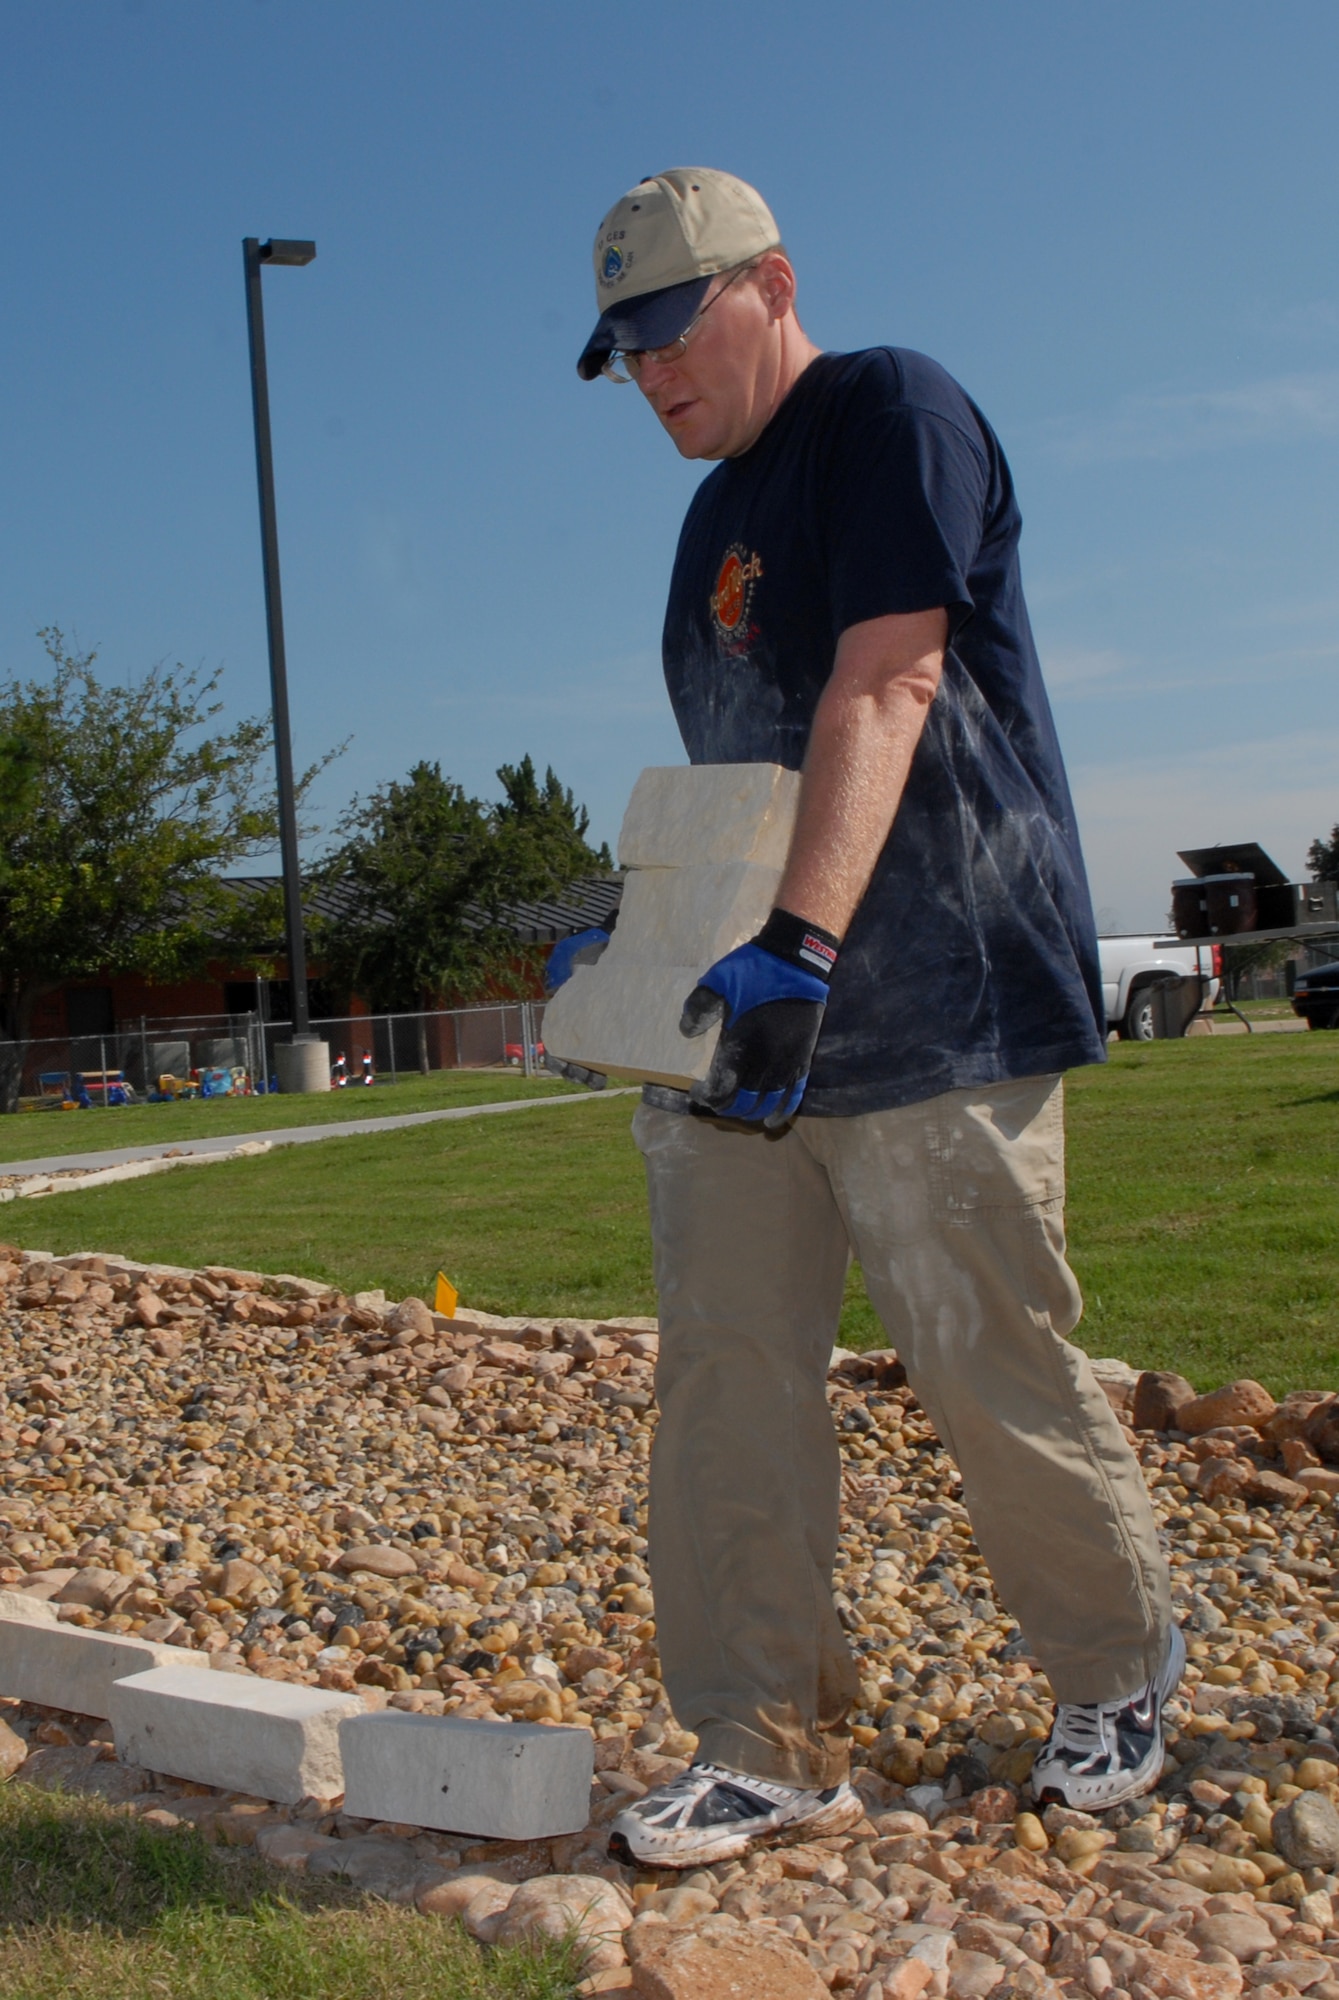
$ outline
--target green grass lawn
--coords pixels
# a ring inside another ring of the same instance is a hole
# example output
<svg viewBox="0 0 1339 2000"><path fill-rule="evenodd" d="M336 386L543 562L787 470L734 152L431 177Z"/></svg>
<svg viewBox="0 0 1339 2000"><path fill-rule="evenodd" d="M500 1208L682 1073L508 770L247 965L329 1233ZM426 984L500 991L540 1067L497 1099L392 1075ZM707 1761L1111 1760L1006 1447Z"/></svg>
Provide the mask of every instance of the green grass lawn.
<svg viewBox="0 0 1339 2000"><path fill-rule="evenodd" d="M1256 999L1242 998L1235 1003L1239 1012L1252 1022L1259 1020L1284 1020L1292 1022L1298 1020L1290 1001L1286 996Z"/></svg>
<svg viewBox="0 0 1339 2000"><path fill-rule="evenodd" d="M446 1070L367 1089L361 1085L317 1095L270 1095L241 1098L193 1099L164 1104L147 1103L74 1112L45 1111L0 1118L0 1161L8 1162L229 1134L243 1135L267 1129L377 1117L539 1096L570 1094L574 1087L549 1076L526 1080L519 1070Z"/></svg>
<svg viewBox="0 0 1339 2000"><path fill-rule="evenodd" d="M61 1251L83 1245L181 1264L226 1263L324 1278L348 1290L382 1285L394 1297L425 1293L439 1267L457 1283L464 1301L492 1310L587 1315L613 1310L654 1312L641 1169L628 1131L636 1098L596 1096L581 1104L334 1141L39 1201L10 1203L0 1213L0 1236Z"/></svg>
<svg viewBox="0 0 1339 2000"><path fill-rule="evenodd" d="M193 1832L159 1832L93 1801L40 1792L15 1780L0 1792L0 2000L333 2000L571 2000L577 1974L567 1950L481 1952L455 1924L367 1899L330 1884L281 1877L245 1850L212 1850Z"/></svg>
<svg viewBox="0 0 1339 2000"><path fill-rule="evenodd" d="M1176 1367L1202 1388L1248 1373L1278 1393L1290 1387L1339 1387L1339 1037L1304 1033L1120 1046L1106 1069L1077 1072L1068 1081L1071 1248L1087 1305L1080 1335L1089 1352L1119 1355L1140 1366Z"/></svg>
<svg viewBox="0 0 1339 2000"><path fill-rule="evenodd" d="M1068 1082L1071 1253L1088 1302L1079 1337L1090 1351L1149 1366L1174 1366L1203 1388L1247 1372L1274 1389L1339 1386L1339 1036L1274 1036L1114 1046L1108 1066L1075 1073ZM635 1098L593 1099L574 1107L376 1135L5 1208L0 1233L16 1243L62 1251L97 1248L184 1264L225 1262L323 1277L346 1288L381 1285L393 1296L423 1292L440 1266L459 1284L464 1302L499 1311L584 1315L654 1312L642 1175L629 1130ZM857 1346L882 1339L854 1271L841 1336Z"/></svg>

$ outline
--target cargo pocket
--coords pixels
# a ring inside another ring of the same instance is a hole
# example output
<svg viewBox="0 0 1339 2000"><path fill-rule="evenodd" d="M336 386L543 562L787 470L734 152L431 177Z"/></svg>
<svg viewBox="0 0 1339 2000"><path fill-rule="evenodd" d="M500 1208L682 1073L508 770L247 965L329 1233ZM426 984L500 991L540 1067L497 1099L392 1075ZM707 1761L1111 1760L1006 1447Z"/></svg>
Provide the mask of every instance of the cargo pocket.
<svg viewBox="0 0 1339 2000"><path fill-rule="evenodd" d="M948 1216L967 1219L982 1209L1022 1209L1064 1203L1063 1080L1059 1077L1024 1079L978 1090L949 1093L939 1100L933 1137L933 1177L938 1198Z"/></svg>
<svg viewBox="0 0 1339 2000"><path fill-rule="evenodd" d="M1067 1261L1063 1199L1032 1206L1021 1219L1025 1231L1028 1280L1026 1296L1030 1309L1047 1322L1054 1333L1065 1338L1075 1329L1082 1315L1082 1297L1076 1278Z"/></svg>
<svg viewBox="0 0 1339 2000"><path fill-rule="evenodd" d="M1082 1299L1065 1255L1063 1085L1060 1077L1042 1077L946 1095L938 1104L932 1177L939 1211L958 1242L957 1256L972 1263L985 1296L998 1285L1001 1317L1007 1322L1011 1305L1022 1304L1035 1320L1063 1338L1079 1323Z"/></svg>

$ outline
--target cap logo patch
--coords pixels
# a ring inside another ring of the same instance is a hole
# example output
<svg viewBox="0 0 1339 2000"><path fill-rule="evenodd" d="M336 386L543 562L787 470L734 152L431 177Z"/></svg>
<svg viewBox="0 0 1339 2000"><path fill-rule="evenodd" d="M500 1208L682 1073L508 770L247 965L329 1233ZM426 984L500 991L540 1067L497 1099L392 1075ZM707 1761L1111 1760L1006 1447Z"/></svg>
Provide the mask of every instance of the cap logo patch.
<svg viewBox="0 0 1339 2000"><path fill-rule="evenodd" d="M715 589L710 598L711 615L718 631L725 637L733 636L747 616L755 582L764 574L760 555L747 552L736 545L730 548L719 571Z"/></svg>
<svg viewBox="0 0 1339 2000"><path fill-rule="evenodd" d="M619 276L623 269L624 259L622 251L615 245L607 249L603 259L602 274L606 282L611 282Z"/></svg>

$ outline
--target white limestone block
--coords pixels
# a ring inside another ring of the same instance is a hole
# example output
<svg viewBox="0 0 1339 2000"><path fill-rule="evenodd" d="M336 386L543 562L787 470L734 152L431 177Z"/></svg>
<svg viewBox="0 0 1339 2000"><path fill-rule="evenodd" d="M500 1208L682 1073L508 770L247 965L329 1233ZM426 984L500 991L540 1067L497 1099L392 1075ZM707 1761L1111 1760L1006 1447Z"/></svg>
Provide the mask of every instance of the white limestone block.
<svg viewBox="0 0 1339 2000"><path fill-rule="evenodd" d="M617 853L620 868L679 867L745 860L778 869L785 867L800 787L800 774L772 764L649 767L637 779L621 828Z"/></svg>
<svg viewBox="0 0 1339 2000"><path fill-rule="evenodd" d="M720 1030L715 1025L699 1036L679 1035L679 1014L697 979L696 966L607 966L602 959L596 966L580 966L544 1009L544 1046L563 1059L625 1083L666 1084L673 1090L684 1090L709 1070Z"/></svg>
<svg viewBox="0 0 1339 2000"><path fill-rule="evenodd" d="M677 1027L684 1002L707 967L760 930L775 901L792 832L799 789L799 775L774 765L723 765L648 769L637 781L620 836L620 862L628 869L617 929L607 950L593 966L579 967L546 1008L543 1031L546 1049L559 1058L612 1077L685 1088L707 1075L720 1034L715 1026L699 1038L684 1038Z"/></svg>
<svg viewBox="0 0 1339 2000"><path fill-rule="evenodd" d="M682 1090L707 1075L720 1031L715 1025L699 1038L682 1037L678 1027L684 1001L698 981L698 967L637 964L609 967L601 960L595 966L579 967L546 1007L543 1029L546 1050L563 1059L618 1080L651 1082Z"/></svg>
<svg viewBox="0 0 1339 2000"><path fill-rule="evenodd" d="M56 1622L31 1622L26 1618L0 1618L0 1694L99 1718L109 1717L112 1687L125 1678L158 1668L176 1667L201 1680L208 1678L209 1656L184 1648L149 1642L127 1635L106 1634Z"/></svg>
<svg viewBox="0 0 1339 2000"><path fill-rule="evenodd" d="M291 1805L306 1797L331 1798L344 1790L338 1731L342 1718L364 1712L359 1698L247 1675L184 1673L179 1667L162 1667L121 1680L112 1687L110 1713L119 1760L161 1773Z"/></svg>
<svg viewBox="0 0 1339 2000"><path fill-rule="evenodd" d="M388 1710L356 1715L339 1725L345 1784L344 1810L353 1817L388 1820L482 1838L521 1840L545 1838L582 1830L587 1823L593 1767L593 1737L583 1728L463 1720Z"/></svg>
<svg viewBox="0 0 1339 2000"><path fill-rule="evenodd" d="M781 870L748 862L631 871L626 878L617 927L601 961L610 970L633 964L706 967L761 929L775 902Z"/></svg>

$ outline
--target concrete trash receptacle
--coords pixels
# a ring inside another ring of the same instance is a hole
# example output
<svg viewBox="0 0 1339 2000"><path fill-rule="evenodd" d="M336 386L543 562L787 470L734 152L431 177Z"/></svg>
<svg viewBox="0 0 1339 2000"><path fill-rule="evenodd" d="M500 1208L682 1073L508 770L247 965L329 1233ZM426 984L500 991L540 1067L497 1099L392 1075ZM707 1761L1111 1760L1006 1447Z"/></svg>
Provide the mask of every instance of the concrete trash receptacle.
<svg viewBox="0 0 1339 2000"><path fill-rule="evenodd" d="M308 1094L328 1091L330 1087L330 1066L329 1045L317 1037L275 1044L273 1052L279 1090L285 1094Z"/></svg>

